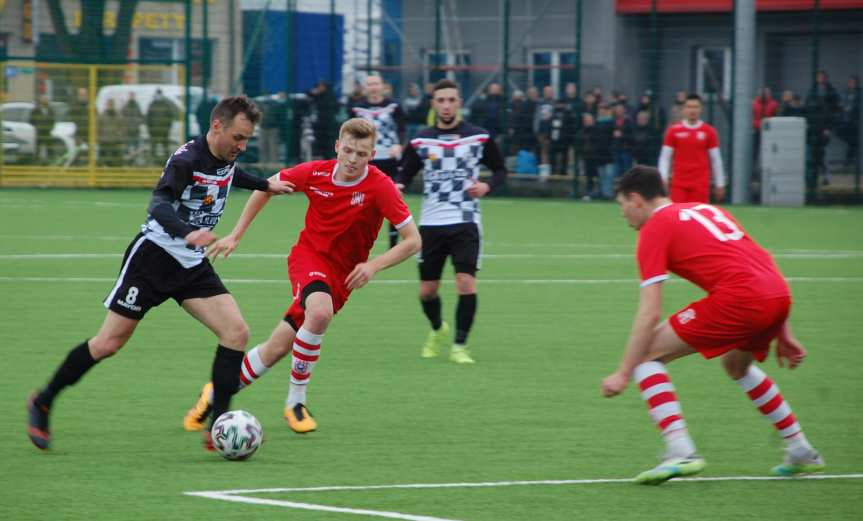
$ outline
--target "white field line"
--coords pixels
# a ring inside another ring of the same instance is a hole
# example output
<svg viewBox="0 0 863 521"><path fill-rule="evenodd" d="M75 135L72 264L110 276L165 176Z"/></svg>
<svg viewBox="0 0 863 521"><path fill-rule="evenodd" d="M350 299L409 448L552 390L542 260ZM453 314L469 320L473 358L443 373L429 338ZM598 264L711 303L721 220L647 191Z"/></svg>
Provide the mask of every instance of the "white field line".
<svg viewBox="0 0 863 521"><path fill-rule="evenodd" d="M604 260L617 259L634 260L634 253L580 253L576 254L544 253L522 253L482 254L483 259L525 259L529 260L544 259L593 259ZM121 258L121 253L69 253L26 253L0 254L0 260L43 260L66 259L100 259ZM803 252L773 253L773 258L786 259L844 259L863 258L863 251L823 251L819 252ZM287 259L287 253L233 253L231 258L254 259Z"/></svg>
<svg viewBox="0 0 863 521"><path fill-rule="evenodd" d="M276 506L287 508L350 514L410 521L459 521L448 518L442 518L394 512L340 507L309 503L253 497L248 497L249 494L321 492L346 491L365 491L397 489L487 488L491 487L611 484L632 483L632 478L606 478L600 479L521 481L510 481L462 483L431 483L347 486L288 487L282 488L246 489L215 491L192 491L182 493L186 495L249 504ZM676 483L735 481L767 481L857 479L863 478L863 474L834 474L830 475L813 475L796 478L790 478L771 476L726 476L686 478L675 480Z"/></svg>
<svg viewBox="0 0 863 521"><path fill-rule="evenodd" d="M479 279L481 285L493 284L520 285L542 285L546 284L561 285L593 285L616 284L639 284L639 279L629 278L631 279ZM0 282L32 282L67 283L84 282L114 282L117 278L103 277L50 277L28 276L0 276ZM798 283L856 283L863 282L863 277L786 277L787 282ZM263 279L223 278L223 282L230 284L259 284L270 285L283 284L287 286L290 282L286 279ZM385 285L391 285L418 284L418 279L375 279L368 284ZM670 278L663 283L674 283L683 282L683 279L675 278ZM454 280L444 279L443 284L454 284Z"/></svg>

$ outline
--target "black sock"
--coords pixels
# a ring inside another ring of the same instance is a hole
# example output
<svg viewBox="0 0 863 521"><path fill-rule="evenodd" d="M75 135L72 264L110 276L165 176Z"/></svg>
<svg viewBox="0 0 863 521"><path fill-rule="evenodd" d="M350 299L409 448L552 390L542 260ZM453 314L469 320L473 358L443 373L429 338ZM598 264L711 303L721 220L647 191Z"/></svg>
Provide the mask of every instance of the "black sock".
<svg viewBox="0 0 863 521"><path fill-rule="evenodd" d="M461 345L465 344L475 316L477 305L477 294L458 295L459 297L456 308L456 328L455 343Z"/></svg>
<svg viewBox="0 0 863 521"><path fill-rule="evenodd" d="M211 420L215 421L220 415L228 411L231 397L237 390L239 383L239 378L244 352L218 345L212 368L213 395Z"/></svg>
<svg viewBox="0 0 863 521"><path fill-rule="evenodd" d="M390 223L389 230L389 238L390 248L394 247L398 242L399 237L398 230Z"/></svg>
<svg viewBox="0 0 863 521"><path fill-rule="evenodd" d="M98 362L91 356L88 345L88 341L85 341L71 350L64 361L59 367L45 388L40 391L35 400L38 405L44 406L50 408L55 398L60 391L66 387L75 384L92 367Z"/></svg>
<svg viewBox="0 0 863 521"><path fill-rule="evenodd" d="M429 320L433 329L436 330L440 329L442 324L441 311L441 301L438 295L429 300L425 300L421 299L421 303L424 313Z"/></svg>

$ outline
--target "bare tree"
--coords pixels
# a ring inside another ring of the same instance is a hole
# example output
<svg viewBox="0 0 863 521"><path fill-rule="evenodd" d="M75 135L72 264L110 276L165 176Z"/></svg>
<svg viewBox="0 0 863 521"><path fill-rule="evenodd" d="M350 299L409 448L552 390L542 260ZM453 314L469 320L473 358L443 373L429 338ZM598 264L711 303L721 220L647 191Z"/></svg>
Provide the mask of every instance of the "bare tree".
<svg viewBox="0 0 863 521"><path fill-rule="evenodd" d="M61 0L45 0L46 2L60 51L66 59L84 62L109 63L125 63L131 38L132 24L138 0L126 0L118 2L119 8L116 27L107 45L104 38L104 17L107 0L81 0L81 25L77 35L70 34L66 22L66 18Z"/></svg>

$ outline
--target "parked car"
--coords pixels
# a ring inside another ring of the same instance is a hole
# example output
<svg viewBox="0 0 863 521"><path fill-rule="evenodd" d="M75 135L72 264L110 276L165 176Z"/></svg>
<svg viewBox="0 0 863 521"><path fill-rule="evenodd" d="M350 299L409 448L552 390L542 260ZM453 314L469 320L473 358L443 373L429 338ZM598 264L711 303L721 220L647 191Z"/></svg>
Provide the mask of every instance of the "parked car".
<svg viewBox="0 0 863 521"><path fill-rule="evenodd" d="M31 113L35 107L35 102L24 102L8 102L0 104L0 117L3 123L4 143L7 143L6 136L7 131L18 142L17 153L17 161L26 161L32 159L36 152L36 129L30 122ZM51 102L55 117L55 123L51 130L51 136L55 140L53 148L58 151L58 156L64 156L71 155L75 147L74 137L75 133L75 124L65 120L68 107L64 102Z"/></svg>

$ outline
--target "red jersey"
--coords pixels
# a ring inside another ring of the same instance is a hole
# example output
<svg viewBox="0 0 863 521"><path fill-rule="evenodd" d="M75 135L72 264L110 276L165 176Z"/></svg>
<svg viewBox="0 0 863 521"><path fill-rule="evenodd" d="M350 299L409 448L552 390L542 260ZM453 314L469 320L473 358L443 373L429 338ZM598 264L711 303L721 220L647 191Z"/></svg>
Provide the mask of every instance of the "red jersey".
<svg viewBox="0 0 863 521"><path fill-rule="evenodd" d="M719 146L717 131L709 124L700 121L694 126L689 126L684 122L680 122L671 126L666 130L663 145L674 149L672 158L671 173L671 184L685 188L711 186L711 165L708 151Z"/></svg>
<svg viewBox="0 0 863 521"><path fill-rule="evenodd" d="M695 284L710 294L721 294L740 300L758 300L791 295L787 283L768 252L752 240L728 212L712 205L696 203L671 203L657 209L640 230L637 251L642 287L666 280L670 271Z"/></svg>
<svg viewBox="0 0 863 521"><path fill-rule="evenodd" d="M296 191L303 191L309 200L304 229L300 233L297 246L306 247L315 251L334 265L348 273L359 263L366 261L377 237L384 217L398 229L409 223L412 217L400 193L390 178L374 166L369 165L365 174L355 180L347 182L334 180L338 162L333 160L307 162L279 172L279 180L294 182Z"/></svg>

